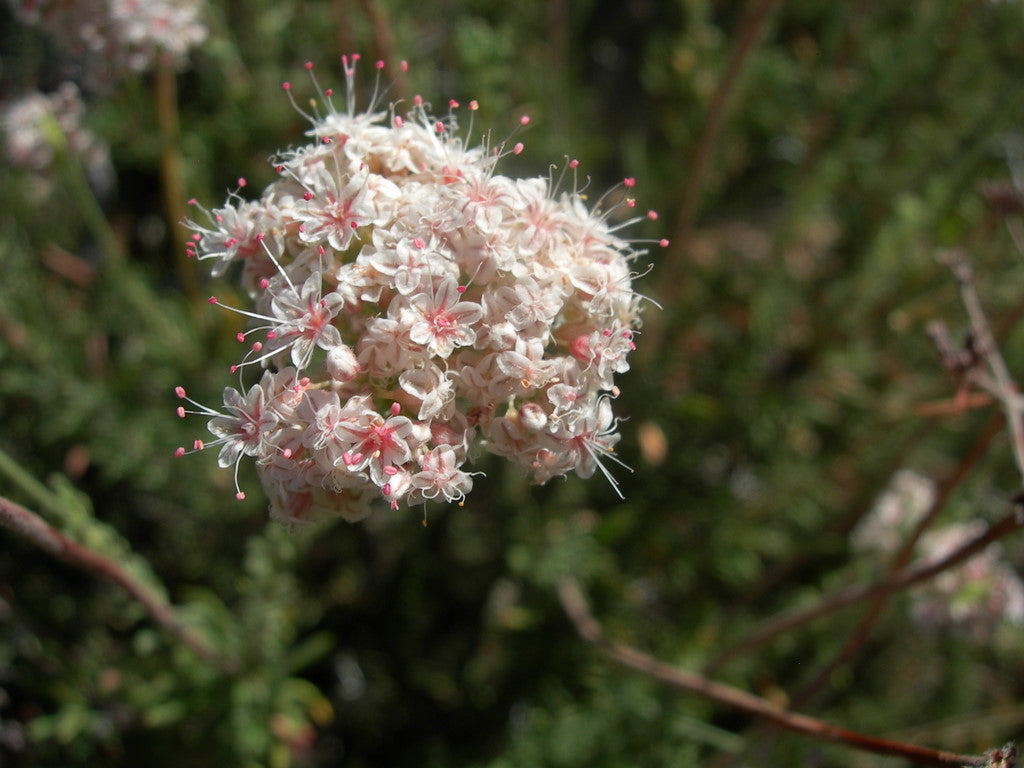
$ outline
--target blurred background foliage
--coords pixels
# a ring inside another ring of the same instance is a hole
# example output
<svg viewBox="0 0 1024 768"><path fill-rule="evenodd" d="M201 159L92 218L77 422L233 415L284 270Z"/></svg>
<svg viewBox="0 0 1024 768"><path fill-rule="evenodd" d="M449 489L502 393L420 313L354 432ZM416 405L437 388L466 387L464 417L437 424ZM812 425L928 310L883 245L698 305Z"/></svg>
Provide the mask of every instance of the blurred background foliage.
<svg viewBox="0 0 1024 768"><path fill-rule="evenodd" d="M583 582L611 636L696 670L767 617L885 573L887 558L854 551L848 535L900 468L940 481L960 472L938 521L996 518L1020 486L1005 434L989 429L997 406L961 409L924 330L929 320L944 319L959 342L967 324L941 249L967 248L1011 371L1023 370L1024 263L1003 223L1020 212L992 205L994 187L1017 201L1024 168L1024 6L1015 1L713 2L709 0L586 0L520 4L475 0L332 0L212 0L202 13L210 34L176 78L178 133L162 118L158 74L140 74L107 88L83 89L87 126L111 148L116 184L91 191L73 156L62 154L46 195L34 194L27 173L4 165L0 193L0 449L41 485L0 473L0 492L43 513L54 526L162 585L191 628L240 666L221 669L174 642L117 588L52 559L6 530L0 538L0 765L402 766L867 765L900 764L757 727L747 718L611 665L578 639L552 588L567 573ZM212 403L227 383L234 323L201 299L234 290L181 261L185 197L218 206L240 175L257 191L273 178L268 155L301 140L306 125L279 90L283 79L312 96L301 63L312 59L324 85L340 86L340 51L411 62L392 94L480 100L476 129L505 137L523 112L532 115L525 154L502 162L508 174L547 174L548 163L576 156L597 192L635 175L639 202L663 214L635 232L638 237L678 236L639 284L663 309L648 308L632 371L620 378L624 502L597 477L536 488L494 459L463 507L399 511L290 533L269 521L259 492L239 503L212 455L172 458L202 427L175 419L175 384ZM1019 628L1002 621L983 633L912 623L906 594L890 599L866 643L801 709L860 731L973 753L1024 735L1024 645ZM835 657L864 612L854 607L805 625L715 669L718 678L784 704ZM40 31L17 23L6 6L0 9L0 96L54 89L73 65ZM767 10L732 86L694 198L686 200L702 136L753 11ZM181 164L180 198L165 202L167 151ZM1003 554L1018 569L1024 562L1019 539L1009 539Z"/></svg>

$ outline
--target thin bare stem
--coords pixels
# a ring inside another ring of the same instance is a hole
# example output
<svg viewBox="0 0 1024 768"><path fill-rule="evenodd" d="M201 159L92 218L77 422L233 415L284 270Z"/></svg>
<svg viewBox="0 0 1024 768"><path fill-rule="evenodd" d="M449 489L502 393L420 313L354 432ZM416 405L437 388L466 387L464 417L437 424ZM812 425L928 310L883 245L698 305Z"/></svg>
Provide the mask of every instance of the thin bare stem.
<svg viewBox="0 0 1024 768"><path fill-rule="evenodd" d="M779 0L751 0L745 10L725 73L712 98L707 118L688 166L688 175L682 196L674 241L676 245L673 259L667 266L663 278L670 281L681 267L682 256L690 240L701 194L709 166L723 125L730 99L745 65L754 49L767 18Z"/></svg>
<svg viewBox="0 0 1024 768"><path fill-rule="evenodd" d="M989 762L989 756L963 755L878 738L856 732L798 713L782 709L753 694L712 680L703 676L668 665L648 654L608 638L599 622L595 619L577 582L570 578L559 583L558 592L563 608L582 637L599 648L616 663L635 670L677 689L693 693L791 731L865 751L908 759L920 765L935 766L986 766Z"/></svg>
<svg viewBox="0 0 1024 768"><path fill-rule="evenodd" d="M895 593L931 579L945 570L960 564L976 554L993 542L1024 526L1024 521L1015 510L990 527L980 535L941 559L902 571L871 585L854 586L829 594L813 606L781 613L763 623L759 629L749 635L742 641L727 649L713 662L712 666L717 666L742 654L763 646L776 636L813 620L881 594Z"/></svg>
<svg viewBox="0 0 1024 768"><path fill-rule="evenodd" d="M955 250L946 253L944 258L958 282L962 300L969 319L976 349L979 355L986 363L995 381L974 368L969 372L970 379L1002 403L1011 437L1011 444L1018 469L1024 482L1024 402L1003 358L974 287L973 270L965 251Z"/></svg>
<svg viewBox="0 0 1024 768"><path fill-rule="evenodd" d="M182 220L186 218L184 185L182 177L180 150L180 130L177 97L176 73L172 63L166 59L158 63L154 72L154 98L161 143L159 164L164 208L169 237L172 244L177 242ZM175 247L175 262L178 279L191 304L195 304L199 289L195 270L183 247Z"/></svg>
<svg viewBox="0 0 1024 768"><path fill-rule="evenodd" d="M394 38L386 12L378 0L359 0L360 7L370 23L373 34L373 46L378 58L384 61L387 73L394 82L390 90L395 100L401 100L404 96L404 83L395 51Z"/></svg>
<svg viewBox="0 0 1024 768"><path fill-rule="evenodd" d="M1000 432L1002 419L995 413L983 432L975 441L970 450L949 475L943 479L930 506L890 562L886 572L888 578L894 578L909 564L918 541L945 506L949 497L970 471L986 454L993 438ZM881 592L873 598L867 610L836 656L801 690L793 697L792 706L801 707L824 686L837 668L853 659L867 640L877 620L882 613L892 592Z"/></svg>
<svg viewBox="0 0 1024 768"><path fill-rule="evenodd" d="M234 665L220 656L217 651L183 625L172 606L131 577L120 565L59 533L35 513L4 497L0 497L0 526L13 531L60 560L111 581L121 587L131 598L140 603L153 620L172 636L193 651L199 657L228 671L234 670Z"/></svg>

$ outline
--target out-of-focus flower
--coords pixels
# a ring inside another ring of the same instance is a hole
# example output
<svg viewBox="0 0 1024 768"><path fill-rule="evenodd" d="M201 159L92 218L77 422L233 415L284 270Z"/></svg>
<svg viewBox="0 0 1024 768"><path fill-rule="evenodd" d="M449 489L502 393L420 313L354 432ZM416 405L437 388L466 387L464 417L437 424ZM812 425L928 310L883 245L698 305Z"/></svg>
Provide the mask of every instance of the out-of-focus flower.
<svg viewBox="0 0 1024 768"><path fill-rule="evenodd" d="M853 531L851 539L853 546L860 551L877 551L885 553L895 552L916 523L934 502L937 490L935 482L913 470L901 469L895 473L889 484L880 495L869 513Z"/></svg>
<svg viewBox="0 0 1024 768"><path fill-rule="evenodd" d="M85 69L81 74L84 79L98 83L116 81L129 74L149 70L160 57L177 68L183 64L190 49L203 41L208 33L200 18L202 0L8 0L18 17L27 24L39 26Z"/></svg>
<svg viewBox="0 0 1024 768"><path fill-rule="evenodd" d="M31 93L0 106L0 129L3 135L5 157L12 167L35 172L41 192L47 190L51 182L49 174L55 159L55 142L63 142L70 153L78 158L90 180L100 193L107 190L113 182L113 171L107 146L100 141L82 124L85 108L76 85L66 81L53 94ZM51 129L56 129L60 135L55 135Z"/></svg>
<svg viewBox="0 0 1024 768"><path fill-rule="evenodd" d="M1024 585L1014 570L1002 560L999 544L994 543L961 565L943 572L927 583L911 591L911 616L924 626L961 628L985 636L999 620L1024 624ZM853 532L852 543L860 551L872 551L885 555L893 555L936 499L937 488L933 481L911 470L900 470L876 502L872 511ZM985 532L986 524L981 521L948 525L925 533L917 544L917 562L937 562Z"/></svg>
<svg viewBox="0 0 1024 768"><path fill-rule="evenodd" d="M355 113L352 99L356 59L343 58L348 88L347 111L336 110L325 91L306 144L275 158L279 178L254 202L233 193L224 206L205 213L208 222L191 222L190 255L213 262L216 275L237 264L255 309L240 311L257 322L253 330L238 336L248 347L236 366L244 372L252 365L268 368L247 396L228 390L224 414L199 406L218 438L222 465L253 455L275 517L296 523L324 513L361 519L376 498L394 507L437 499L460 503L472 487L474 474L463 469L474 444L509 459L538 483L572 472L587 478L599 470L618 491L607 461L615 462L614 374L626 371L638 329L641 298L633 291L631 263L644 252L618 234L622 227L655 214L611 220L636 205L628 196L606 210L601 199L589 210L574 181L514 180L495 173L500 157L523 147L470 147L458 136L453 101L446 118L434 118L418 96L407 115L388 110ZM575 180L575 160L564 171ZM634 180L622 182L627 195Z"/></svg>
<svg viewBox="0 0 1024 768"><path fill-rule="evenodd" d="M914 619L927 626L953 626L970 630L976 633L986 633L1001 619L1017 624L1024 623L1024 584L1012 568L1001 559L1001 547L994 543L959 567L942 572L930 582L913 591L911 611ZM939 561L986 531L986 524L980 520L969 523L952 525L923 535L919 546L923 561Z"/></svg>

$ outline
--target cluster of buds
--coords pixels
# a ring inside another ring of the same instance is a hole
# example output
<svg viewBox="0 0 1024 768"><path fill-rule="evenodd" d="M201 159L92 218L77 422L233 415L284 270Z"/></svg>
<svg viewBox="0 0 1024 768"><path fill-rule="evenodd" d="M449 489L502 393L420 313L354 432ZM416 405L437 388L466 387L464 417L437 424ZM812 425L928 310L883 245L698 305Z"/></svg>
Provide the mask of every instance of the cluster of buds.
<svg viewBox="0 0 1024 768"><path fill-rule="evenodd" d="M202 224L190 221L189 255L213 262L214 276L239 263L242 283L255 305L252 310L233 309L252 320L252 328L237 335L245 350L231 371L261 370L261 379L246 390L225 389L222 413L196 404L179 388L177 394L199 410L178 409L211 417L207 427L218 439L193 448L220 446L219 464L236 469L242 456L253 456L274 517L293 523L332 514L358 521L380 500L392 506L438 500L461 503L474 481L464 466L476 445L518 464L537 484L571 472L587 478L598 469L617 487L605 464L619 438L610 400L618 394L612 377L627 370L638 328L641 297L633 289L631 264L642 252L616 231L655 212L630 217L632 178L624 181L615 205L588 207L576 185L576 161L568 161L560 179L516 180L494 173L501 156L522 151L522 143L471 147L457 135L454 100L445 118L433 118L419 96L404 117L394 109L356 113L353 98L356 56L342 58L347 84L346 110L333 107L330 90L320 92L322 105L311 119L310 143L274 158L278 179L250 202L236 192ZM570 176L572 191L558 190Z"/></svg>
<svg viewBox="0 0 1024 768"><path fill-rule="evenodd" d="M38 26L57 41L86 68L82 75L93 82L112 82L131 73L149 70L160 56L175 66L182 65L189 50L207 37L207 31L199 16L202 0L9 0L17 16L25 23Z"/></svg>

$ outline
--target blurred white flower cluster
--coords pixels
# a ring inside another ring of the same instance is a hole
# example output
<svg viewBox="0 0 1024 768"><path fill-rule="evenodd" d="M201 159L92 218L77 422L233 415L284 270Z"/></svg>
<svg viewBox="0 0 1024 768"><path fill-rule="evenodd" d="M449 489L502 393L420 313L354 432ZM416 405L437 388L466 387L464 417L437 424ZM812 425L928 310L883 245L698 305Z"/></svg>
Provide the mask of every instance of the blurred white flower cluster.
<svg viewBox="0 0 1024 768"><path fill-rule="evenodd" d="M957 626L984 635L1001 619L1018 625L1024 622L1024 585L1017 574L1002 558L1000 544L994 543L962 565L943 572L913 593L912 616L924 626ZM933 562L943 559L985 532L987 525L977 520L967 523L950 525L922 536L919 546L924 561Z"/></svg>
<svg viewBox="0 0 1024 768"><path fill-rule="evenodd" d="M82 125L85 108L76 85L66 81L52 95L34 92L0 105L0 129L3 135L4 153L11 167L36 172L36 186L34 194L39 197L45 196L53 182L49 174L55 159L55 148L63 142L70 153L78 158L91 181L100 189L108 188L113 182L113 172L108 147Z"/></svg>
<svg viewBox="0 0 1024 768"><path fill-rule="evenodd" d="M587 478L599 469L616 486L605 464L619 438L611 405L614 374L626 371L640 321L631 264L641 252L616 231L654 213L611 221L636 205L628 195L632 178L615 190L617 202L606 209L603 198L590 209L575 185L575 161L568 162L558 182L545 178L514 180L494 172L500 157L523 147L468 147L457 134L453 101L445 119L432 118L419 96L404 117L394 110L355 113L352 94L356 59L344 57L348 109L339 112L331 104L331 91L322 93L325 114L311 118L310 143L282 154L274 161L279 178L251 202L234 194L203 223L192 223L191 255L212 262L215 276L239 264L242 283L255 304L252 329L238 335L246 351L233 370L262 369L260 381L244 391L225 389L223 413L194 404L208 421L216 440L193 448L220 446L220 465L237 467L242 455L254 458L274 516L292 523L332 514L356 521L369 513L373 501L413 504L436 499L460 503L474 483L464 464L475 445L515 462L537 483L572 472Z"/></svg>
<svg viewBox="0 0 1024 768"><path fill-rule="evenodd" d="M913 618L924 626L961 628L984 637L1001 619L1016 624L1024 623L1024 585L1014 570L1002 558L999 543L993 543L961 565L947 570L912 591L910 611ZM911 470L900 470L876 502L872 511L853 532L852 541L856 549L892 555L935 501L937 490L933 481ZM938 562L985 532L986 524L981 521L948 525L923 534L917 546L918 562Z"/></svg>
<svg viewBox="0 0 1024 768"><path fill-rule="evenodd" d="M203 0L8 0L22 22L40 27L84 68L83 78L95 82L112 82L129 74L150 69L159 57L165 57L173 66L180 66L191 48L202 42L207 37L207 29L199 18Z"/></svg>

